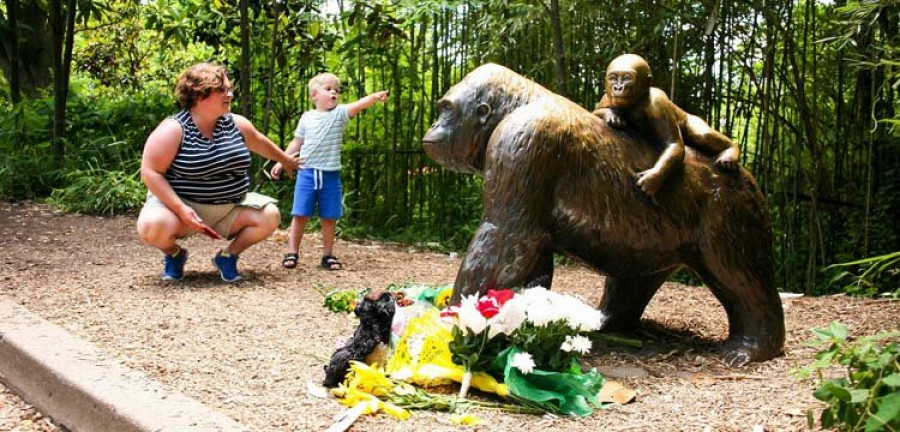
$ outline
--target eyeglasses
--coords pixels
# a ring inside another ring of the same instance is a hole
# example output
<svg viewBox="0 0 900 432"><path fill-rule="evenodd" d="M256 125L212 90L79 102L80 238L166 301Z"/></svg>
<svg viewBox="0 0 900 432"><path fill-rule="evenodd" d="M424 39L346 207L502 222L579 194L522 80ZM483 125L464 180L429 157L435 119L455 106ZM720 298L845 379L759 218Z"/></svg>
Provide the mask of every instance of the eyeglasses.
<svg viewBox="0 0 900 432"><path fill-rule="evenodd" d="M223 86L215 90L225 95L233 95L233 88L230 86Z"/></svg>

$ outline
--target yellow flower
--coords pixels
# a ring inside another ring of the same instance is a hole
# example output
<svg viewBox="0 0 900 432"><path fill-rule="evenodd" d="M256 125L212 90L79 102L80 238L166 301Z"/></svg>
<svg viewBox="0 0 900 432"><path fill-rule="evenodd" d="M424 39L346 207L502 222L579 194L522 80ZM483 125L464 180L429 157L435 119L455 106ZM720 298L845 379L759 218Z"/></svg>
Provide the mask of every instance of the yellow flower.
<svg viewBox="0 0 900 432"><path fill-rule="evenodd" d="M382 411L398 419L405 420L410 416L408 411L396 405L382 401L377 397L389 395L393 387L393 382L385 376L383 369L369 366L359 362L351 362L351 369L346 382L331 390L331 394L338 398L340 403L347 406L353 407L360 403L366 403L364 414L371 414Z"/></svg>
<svg viewBox="0 0 900 432"><path fill-rule="evenodd" d="M437 308L442 309L448 306L453 291L452 287L448 287L440 292L435 298L434 303Z"/></svg>
<svg viewBox="0 0 900 432"><path fill-rule="evenodd" d="M458 415L460 414L455 414L450 417L451 424L467 426L474 425L485 425L486 423L483 419L471 414L466 414Z"/></svg>
<svg viewBox="0 0 900 432"><path fill-rule="evenodd" d="M392 388L393 384L386 376L383 369L369 366L363 363L362 362L351 362L351 369L348 375L348 387L357 389L375 396L384 396L388 394Z"/></svg>
<svg viewBox="0 0 900 432"><path fill-rule="evenodd" d="M391 403L383 402L379 402L379 408L386 413L397 419L404 420L408 419L410 415L409 411L405 409Z"/></svg>

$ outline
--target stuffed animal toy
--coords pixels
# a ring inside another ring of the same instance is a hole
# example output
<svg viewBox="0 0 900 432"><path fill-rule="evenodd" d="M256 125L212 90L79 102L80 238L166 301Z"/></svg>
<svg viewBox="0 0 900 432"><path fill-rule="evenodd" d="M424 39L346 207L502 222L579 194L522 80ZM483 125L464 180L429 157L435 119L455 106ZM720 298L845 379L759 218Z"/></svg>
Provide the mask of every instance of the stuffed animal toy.
<svg viewBox="0 0 900 432"><path fill-rule="evenodd" d="M329 363L325 368L325 379L323 384L327 387L332 388L338 386L344 379L349 369L350 361L359 361L368 363L367 357L376 352L386 352L386 347L390 344L392 322L396 308L394 297L390 292L376 291L366 296L356 307L354 311L360 322L351 339L333 354Z"/></svg>

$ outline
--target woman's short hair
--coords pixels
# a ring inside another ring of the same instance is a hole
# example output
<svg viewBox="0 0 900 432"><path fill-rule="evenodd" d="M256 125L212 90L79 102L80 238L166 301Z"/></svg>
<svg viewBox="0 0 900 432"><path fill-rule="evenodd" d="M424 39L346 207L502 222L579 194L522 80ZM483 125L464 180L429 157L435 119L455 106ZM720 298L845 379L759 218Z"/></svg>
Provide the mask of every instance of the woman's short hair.
<svg viewBox="0 0 900 432"><path fill-rule="evenodd" d="M175 87L175 93L178 99L180 107L186 110L194 107L197 101L206 97L214 91L224 91L226 71L224 67L209 63L198 63L187 68L180 76Z"/></svg>
<svg viewBox="0 0 900 432"><path fill-rule="evenodd" d="M310 96L317 90L328 82L332 81L340 85L340 81L338 77L331 73L325 72L317 75L310 79L308 85Z"/></svg>

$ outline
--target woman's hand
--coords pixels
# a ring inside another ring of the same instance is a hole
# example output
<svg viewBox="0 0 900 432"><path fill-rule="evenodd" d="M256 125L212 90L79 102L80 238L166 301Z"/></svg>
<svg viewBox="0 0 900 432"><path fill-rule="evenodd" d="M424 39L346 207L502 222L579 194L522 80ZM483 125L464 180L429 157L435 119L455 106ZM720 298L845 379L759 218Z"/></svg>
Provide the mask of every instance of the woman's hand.
<svg viewBox="0 0 900 432"><path fill-rule="evenodd" d="M184 225L188 226L191 230L202 231L209 228L192 207L183 204L178 210L176 214Z"/></svg>

